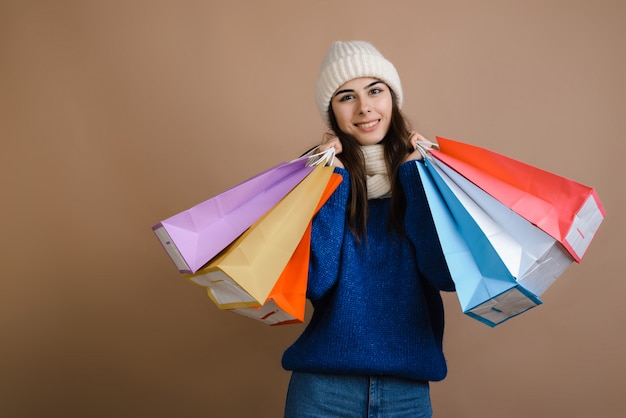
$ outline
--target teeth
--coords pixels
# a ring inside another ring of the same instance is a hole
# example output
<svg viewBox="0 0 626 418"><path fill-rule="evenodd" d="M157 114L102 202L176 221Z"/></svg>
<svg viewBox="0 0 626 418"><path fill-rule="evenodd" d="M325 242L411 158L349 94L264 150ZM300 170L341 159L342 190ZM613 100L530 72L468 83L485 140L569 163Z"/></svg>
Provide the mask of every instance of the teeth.
<svg viewBox="0 0 626 418"><path fill-rule="evenodd" d="M360 128L369 128L375 126L378 122L378 120L376 120L371 122L362 124L358 124L356 125Z"/></svg>

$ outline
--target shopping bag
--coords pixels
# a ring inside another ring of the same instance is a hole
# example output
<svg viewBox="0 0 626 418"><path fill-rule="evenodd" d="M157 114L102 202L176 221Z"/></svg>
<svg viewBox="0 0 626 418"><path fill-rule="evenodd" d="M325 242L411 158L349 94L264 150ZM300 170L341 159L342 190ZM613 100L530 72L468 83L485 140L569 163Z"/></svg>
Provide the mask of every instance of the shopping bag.
<svg viewBox="0 0 626 418"><path fill-rule="evenodd" d="M231 243L279 201L312 171L315 164L319 164L329 157L330 153L309 154L287 163L282 163L245 181L240 184L193 207L160 222L153 227L153 231L180 272L187 273L194 273Z"/></svg>
<svg viewBox="0 0 626 418"><path fill-rule="evenodd" d="M260 306L265 302L281 273L301 240L333 171L333 167L318 165L313 171L269 211L223 251L194 274L185 274L184 277L199 285L209 289L211 297L220 308L225 309Z"/></svg>
<svg viewBox="0 0 626 418"><path fill-rule="evenodd" d="M515 212L455 171L438 160L433 158L428 169L435 169L437 175L443 179L456 198L482 231L517 282L536 296L541 296L574 261L571 255L552 237Z"/></svg>
<svg viewBox="0 0 626 418"><path fill-rule="evenodd" d="M431 155L457 171L494 197L553 237L565 247L578 263L582 259L606 214L595 190L587 186L483 148L437 136L439 150L431 150Z"/></svg>
<svg viewBox="0 0 626 418"><path fill-rule="evenodd" d="M416 162L443 253L451 276L455 284L456 292L462 309L465 314L493 327L542 303L538 297L518 283L476 222L448 186L440 174L433 166L429 158Z"/></svg>
<svg viewBox="0 0 626 418"><path fill-rule="evenodd" d="M268 325L283 325L300 323L304 322L310 253L311 223L309 223L304 235L264 304L260 307L239 308L231 309L232 312L257 320ZM339 174L333 174L315 210L315 214L332 194L343 179ZM212 292L208 291L210 297Z"/></svg>

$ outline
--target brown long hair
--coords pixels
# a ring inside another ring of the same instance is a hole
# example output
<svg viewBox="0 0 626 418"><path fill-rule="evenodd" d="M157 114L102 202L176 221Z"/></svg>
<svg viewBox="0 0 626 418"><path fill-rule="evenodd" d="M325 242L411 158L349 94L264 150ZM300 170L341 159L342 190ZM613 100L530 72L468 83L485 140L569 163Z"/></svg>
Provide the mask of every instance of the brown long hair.
<svg viewBox="0 0 626 418"><path fill-rule="evenodd" d="M350 193L347 211L348 225L359 242L367 238L367 228L366 228L368 212L365 164L363 155L358 143L355 138L342 132L339 127L330 103L328 111L331 128L341 141L342 151L340 158L345 167L350 173ZM379 144L384 144L384 151L385 161L391 184L391 205L390 216L388 220L388 227L396 230L403 237L402 224L406 203L404 195L401 191L398 176L398 170L406 157L412 150L409 143L410 125L398 107L395 93L390 89L392 97L392 115L388 132Z"/></svg>

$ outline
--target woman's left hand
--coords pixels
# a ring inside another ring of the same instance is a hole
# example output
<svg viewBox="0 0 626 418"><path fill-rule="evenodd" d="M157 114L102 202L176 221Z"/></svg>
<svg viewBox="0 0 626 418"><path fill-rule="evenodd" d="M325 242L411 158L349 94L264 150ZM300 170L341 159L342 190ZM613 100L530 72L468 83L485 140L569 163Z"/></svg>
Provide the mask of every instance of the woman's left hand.
<svg viewBox="0 0 626 418"><path fill-rule="evenodd" d="M409 147L414 150L406 156L405 162L413 160L422 160L423 156L422 152L418 148L418 143L422 143L420 145L421 147L432 148L424 143L432 142L417 132L411 131L409 139Z"/></svg>

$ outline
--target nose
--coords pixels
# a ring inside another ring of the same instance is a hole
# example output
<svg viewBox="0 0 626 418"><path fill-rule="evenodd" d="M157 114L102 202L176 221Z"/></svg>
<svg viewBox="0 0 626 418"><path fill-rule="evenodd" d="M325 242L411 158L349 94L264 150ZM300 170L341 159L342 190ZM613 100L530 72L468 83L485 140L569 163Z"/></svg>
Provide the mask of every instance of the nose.
<svg viewBox="0 0 626 418"><path fill-rule="evenodd" d="M371 110L371 108L369 100L366 98L362 99L361 99L359 103L359 114L365 114L370 112Z"/></svg>

